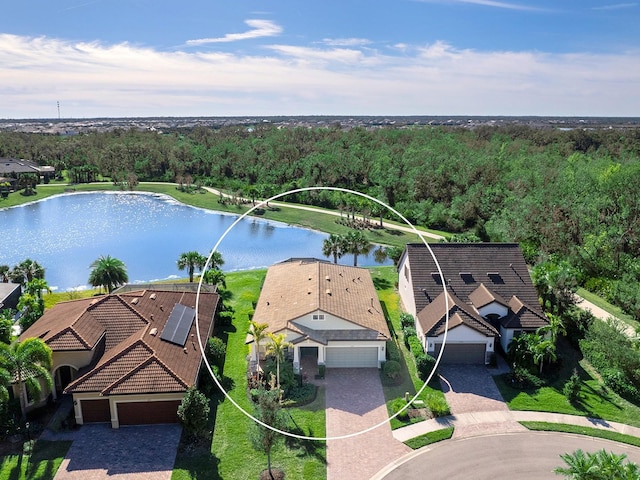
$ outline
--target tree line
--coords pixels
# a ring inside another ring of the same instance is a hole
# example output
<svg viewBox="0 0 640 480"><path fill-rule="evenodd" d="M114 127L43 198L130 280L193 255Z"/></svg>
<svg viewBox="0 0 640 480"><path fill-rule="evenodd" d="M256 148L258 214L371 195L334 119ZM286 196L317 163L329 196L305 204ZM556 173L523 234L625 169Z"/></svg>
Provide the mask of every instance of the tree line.
<svg viewBox="0 0 640 480"><path fill-rule="evenodd" d="M69 136L57 136L8 132L0 132L0 157L20 157L55 166L58 172L65 171L74 183L106 178L116 181L132 177L142 181L157 180L220 187L249 198L266 198L278 192L306 186L336 186L364 192L392 206L414 223L463 235L464 239L520 242L529 262L556 254L577 269L579 283L625 309L637 319L640 315L640 199L635 189L640 177L640 129L576 129L568 131L514 125L471 129L440 127L388 128L282 128L260 125L250 128L239 126L216 129L199 127L162 133L120 129ZM390 216L369 202L337 192L319 191L294 194L284 200L339 209L374 216Z"/></svg>

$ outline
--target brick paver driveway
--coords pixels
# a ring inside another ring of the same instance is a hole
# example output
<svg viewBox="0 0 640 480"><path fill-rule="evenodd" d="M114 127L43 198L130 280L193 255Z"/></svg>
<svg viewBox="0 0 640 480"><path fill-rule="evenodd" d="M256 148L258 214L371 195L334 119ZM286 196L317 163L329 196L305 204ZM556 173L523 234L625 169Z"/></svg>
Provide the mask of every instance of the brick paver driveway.
<svg viewBox="0 0 640 480"><path fill-rule="evenodd" d="M182 428L178 425L163 425L123 427L119 429L111 429L107 423L81 426L72 444L56 475L55 480L156 480L170 479L174 464Z"/></svg>
<svg viewBox="0 0 640 480"><path fill-rule="evenodd" d="M501 367L497 369L479 365L444 365L439 368L440 379L443 390L452 415L467 414L481 412L493 412L508 411L508 407L504 401L492 377L508 370L507 366L500 361ZM498 419L495 424L491 423L482 423L456 426L453 438L481 435L490 431L495 433L505 431L526 431L525 427L514 421L508 422Z"/></svg>
<svg viewBox="0 0 640 480"><path fill-rule="evenodd" d="M331 369L326 372L326 429L328 437L336 437L361 431L388 419L379 373L377 369L352 369ZM327 480L368 480L377 472L391 462L411 451L409 447L393 438L389 424L386 424L366 433L340 440L331 440L327 442Z"/></svg>

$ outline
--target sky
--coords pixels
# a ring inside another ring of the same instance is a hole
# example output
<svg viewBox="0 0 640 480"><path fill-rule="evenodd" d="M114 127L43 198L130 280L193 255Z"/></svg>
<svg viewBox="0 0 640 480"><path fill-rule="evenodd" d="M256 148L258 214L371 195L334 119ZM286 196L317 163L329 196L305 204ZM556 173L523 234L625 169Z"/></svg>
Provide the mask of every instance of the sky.
<svg viewBox="0 0 640 480"><path fill-rule="evenodd" d="M183 116L374 115L640 116L640 1L626 0L240 0L229 1L209 0L2 0L0 15L0 119Z"/></svg>

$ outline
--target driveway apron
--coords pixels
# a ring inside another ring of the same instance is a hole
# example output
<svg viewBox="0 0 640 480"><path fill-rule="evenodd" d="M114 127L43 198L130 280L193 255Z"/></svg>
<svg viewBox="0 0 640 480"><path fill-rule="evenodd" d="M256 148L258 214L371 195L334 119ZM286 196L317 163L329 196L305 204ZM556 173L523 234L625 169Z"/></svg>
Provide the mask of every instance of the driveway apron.
<svg viewBox="0 0 640 480"><path fill-rule="evenodd" d="M329 438L353 434L362 431L387 420L388 416L378 370L374 369L357 369L328 369L326 376L326 433ZM386 465L411 451L409 447L394 439L388 422L370 431L341 440L328 440L327 445L327 480L367 480Z"/></svg>
<svg viewBox="0 0 640 480"><path fill-rule="evenodd" d="M170 480L181 434L181 426L175 425L131 426L113 430L108 424L90 424L84 426L78 431L72 444L56 475L54 480Z"/></svg>
<svg viewBox="0 0 640 480"><path fill-rule="evenodd" d="M439 368L440 380L445 397L453 416L464 414L470 414L482 412L493 412L508 411L508 407L504 401L492 377L508 369L505 364L503 369L488 368L482 365L444 365ZM456 427L453 438L465 437L485 434L491 431L496 433L504 431L525 431L525 428L516 422L508 422L498 421L494 424L488 423L478 424L460 425Z"/></svg>

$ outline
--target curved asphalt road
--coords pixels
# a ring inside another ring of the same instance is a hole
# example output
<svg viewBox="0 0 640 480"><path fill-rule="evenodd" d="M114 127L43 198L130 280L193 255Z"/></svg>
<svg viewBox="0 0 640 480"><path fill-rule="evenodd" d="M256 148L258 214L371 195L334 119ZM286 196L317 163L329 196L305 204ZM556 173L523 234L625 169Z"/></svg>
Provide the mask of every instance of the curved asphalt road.
<svg viewBox="0 0 640 480"><path fill-rule="evenodd" d="M501 435L474 437L457 440L445 441L423 448L396 462L397 468L391 471L391 465L372 478L388 480L457 479L472 478L476 480L491 480L507 478L511 480L538 479L557 479L561 478L553 473L553 468L565 465L558 455L565 453L570 453L580 448L587 453L602 449L626 454L629 461L640 464L640 448L607 440L578 435L548 432L527 432Z"/></svg>

